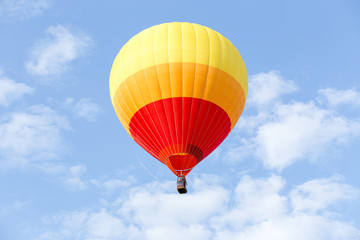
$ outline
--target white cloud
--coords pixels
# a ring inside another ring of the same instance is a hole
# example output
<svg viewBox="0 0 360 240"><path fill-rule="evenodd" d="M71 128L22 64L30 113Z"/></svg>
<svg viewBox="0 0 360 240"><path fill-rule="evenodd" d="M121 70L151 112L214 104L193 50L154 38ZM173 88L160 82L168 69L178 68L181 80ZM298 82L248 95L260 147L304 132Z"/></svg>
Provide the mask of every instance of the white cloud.
<svg viewBox="0 0 360 240"><path fill-rule="evenodd" d="M335 176L325 179L317 179L309 181L300 186L298 186L292 190L290 195L292 204L295 212L307 211L312 212L316 212L325 209L331 205L340 201L352 200L358 197L359 191L348 185L344 184L339 176Z"/></svg>
<svg viewBox="0 0 360 240"><path fill-rule="evenodd" d="M101 108L98 104L94 103L91 99L86 98L82 98L76 102L73 98L66 98L63 105L64 108L69 110L73 113L75 117L79 118L83 118L88 121L91 122L96 121L96 120L102 109Z"/></svg>
<svg viewBox="0 0 360 240"><path fill-rule="evenodd" d="M272 176L265 180L261 179L253 179L246 175L238 185L235 191L235 197L237 204L241 209L239 209L248 215L244 216L244 220L248 221L250 220L256 222L265 220L271 218L276 218L286 213L286 197L281 196L276 193L280 192L283 188L286 182L279 176ZM255 201L257 204L253 205ZM261 198L257 197L261 196Z"/></svg>
<svg viewBox="0 0 360 240"><path fill-rule="evenodd" d="M14 19L12 18L21 19L26 19L34 17L40 15L40 14L51 6L51 2L47 0L2 0L0 3L0 17Z"/></svg>
<svg viewBox="0 0 360 240"><path fill-rule="evenodd" d="M24 201L19 200L15 200L14 202L9 205L6 205L2 204L2 206L0 208L0 219L3 218L8 215L14 212L20 211L21 210L31 205L32 201L33 200L27 199L29 200L22 200Z"/></svg>
<svg viewBox="0 0 360 240"><path fill-rule="evenodd" d="M43 77L52 77L62 75L68 72L70 62L86 54L89 48L93 45L93 41L89 35L79 30L72 29L61 25L56 25L48 28L46 32L49 36L49 38L41 40L33 49L31 53L31 59L26 64L28 71L36 75Z"/></svg>
<svg viewBox="0 0 360 240"><path fill-rule="evenodd" d="M233 240L259 240L257 239L272 240L333 240L343 239L350 240L357 240L360 236L360 231L350 224L334 220L321 216L314 216L305 214L303 215L291 216L291 215L269 221L264 221L258 224L236 231L230 231L226 230L219 232L214 239L218 240L222 239Z"/></svg>
<svg viewBox="0 0 360 240"><path fill-rule="evenodd" d="M215 181L209 186L209 176L204 176L195 180L193 184L194 190L186 195L179 195L173 192L173 183L162 183L156 182L140 187L129 187L126 194L120 194L121 200L119 204L108 208L61 213L46 219L44 227L45 231L40 230L42 236L34 238L39 240L56 239L81 239L85 240L104 239L146 239L150 240L175 239L275 239L286 240L291 239L312 240L359 239L360 231L350 223L337 219L341 214L327 214L334 211L329 205L350 200L357 196L358 190L344 183L337 177L333 177L325 179L315 179L295 187L288 193L284 193L285 180L279 176L274 175L267 178L256 179L246 176L241 179L234 191L223 186L221 182ZM325 211L309 211L308 207L298 207L301 202L308 206L313 205Z"/></svg>
<svg viewBox="0 0 360 240"><path fill-rule="evenodd" d="M296 91L297 89L296 85L291 81L287 81L281 76L279 72L275 71L272 71L268 73L261 73L250 76L249 83L250 81L249 87L249 91L248 95L247 104L253 104L260 107L272 104L278 100L282 95Z"/></svg>
<svg viewBox="0 0 360 240"><path fill-rule="evenodd" d="M279 176L272 176L266 179L253 179L248 176L244 176L237 186L232 197L234 200L234 206L218 216L215 216L211 221L211 225L215 228L217 233L221 233L227 231L233 232L242 229L246 229L250 226L259 224L266 221L275 220L283 216L288 214L288 198L279 194L279 192L285 187L285 181Z"/></svg>
<svg viewBox="0 0 360 240"><path fill-rule="evenodd" d="M69 173L66 177L65 175L64 182L65 186L71 190L72 191L82 191L86 189L87 189L88 185L86 181L82 179L82 176L86 173L87 169L85 165L77 165L69 168Z"/></svg>
<svg viewBox="0 0 360 240"><path fill-rule="evenodd" d="M181 196L174 192L174 182L162 184L158 182L145 188L135 188L130 191L129 198L124 201L121 207L117 212L129 221L138 223L144 228L151 228L162 225L164 230L168 226L176 226L180 224L189 227L194 226L208 218L212 215L221 213L226 207L227 200L229 197L229 191L217 185L214 185L205 179L195 179L193 183L194 193ZM204 185L207 189L201 189Z"/></svg>
<svg viewBox="0 0 360 240"><path fill-rule="evenodd" d="M360 135L360 121L353 117L347 117L334 108L320 105L315 101L304 102L296 101L292 101L289 103L284 103L281 98L282 93L288 93L296 89L293 83L288 81L280 76L279 73L270 72L258 74L250 78L249 89L254 88L252 91L256 93L258 89L262 89L259 93L249 96L249 108L251 110L240 119L236 130L240 135L235 137L236 145L227 149L224 154L227 158L231 157L235 161L242 161L247 158L254 156L261 160L265 167L275 169L281 170L299 161L304 160L316 161L327 154L332 154L331 150L340 145L351 142L350 140ZM325 90L327 96L333 95L337 96L341 94L350 96L344 103L357 98L353 91L339 91L332 89L331 91ZM272 83L274 90L271 90L268 83ZM273 95L262 92L270 91ZM340 100L336 100L336 104L340 104Z"/></svg>
<svg viewBox="0 0 360 240"><path fill-rule="evenodd" d="M34 89L22 83L17 83L14 81L4 76L0 69L0 106L8 106L13 102L17 100L22 98L25 94L30 94L34 92Z"/></svg>
<svg viewBox="0 0 360 240"><path fill-rule="evenodd" d="M65 118L57 114L55 111L48 107L41 105L37 105L29 108L25 111L12 113L4 115L0 120L0 168L4 169L13 168L19 168L38 165L52 159L56 159L58 155L64 150L64 146L61 131L70 129L68 122Z"/></svg>
<svg viewBox="0 0 360 240"><path fill-rule="evenodd" d="M317 107L313 102L305 103L293 102L295 103L279 105L274 111L272 115L273 119L266 122L259 126L255 140L257 144L257 148L256 152L263 162L266 167L279 169L280 170L300 160L306 159L315 160L322 155L331 147L345 142L352 137L360 134L360 123L354 120L350 120L330 110Z"/></svg>
<svg viewBox="0 0 360 240"><path fill-rule="evenodd" d="M340 105L346 105L344 104L355 106L360 106L360 93L357 91L352 89L350 90L340 90L332 88L324 88L326 89L321 89L319 90L320 98L319 96L319 100L321 103L324 97L325 99L330 106L332 106L336 107Z"/></svg>
<svg viewBox="0 0 360 240"><path fill-rule="evenodd" d="M338 178L322 179L317 179L303 184L294 188L290 195L280 194L285 184L285 180L278 176L272 176L266 179L255 179L245 176L239 183L234 194L234 198L238 200L235 207L222 215L213 218L212 225L217 229L215 239L323 239L355 239L360 235L360 231L356 229L350 224L336 220L325 214L302 211L306 209L300 209L290 201L293 197L293 193L300 189L306 188L314 182L318 183L309 196L304 194L297 204L302 201L312 204L317 205L320 199L332 198L332 203L337 203L342 200L351 199L359 191L345 184L337 182ZM333 198L334 191L344 197ZM338 188L339 185L347 190ZM340 225L343 229L337 229ZM318 198L312 196L317 194ZM326 209L330 205L325 205Z"/></svg>
<svg viewBox="0 0 360 240"><path fill-rule="evenodd" d="M87 225L88 235L92 236L93 239L120 239L124 237L123 234L124 233L126 229L121 219L115 217L111 215L105 211L99 211L101 212L93 213L87 221Z"/></svg>
<svg viewBox="0 0 360 240"><path fill-rule="evenodd" d="M96 179L94 178L89 180L90 183L102 192L103 192L108 196L113 196L121 192L127 191L129 187L131 187L137 181L135 177L132 175L130 175L125 179L119 177L113 178L107 179L109 178ZM103 199L105 206L109 206L109 202L105 199ZM117 204L115 200L115 202L111 204ZM121 199L118 200L121 201Z"/></svg>
<svg viewBox="0 0 360 240"><path fill-rule="evenodd" d="M122 188L127 187L131 184L130 183L134 181L134 178L131 178L127 180L119 179L111 179L104 182L103 187L104 187L106 192L108 193L112 193L113 192L117 189L121 189Z"/></svg>
<svg viewBox="0 0 360 240"><path fill-rule="evenodd" d="M64 213L58 214L50 218L44 220L44 222L54 225L60 229L60 232L54 232L47 230L43 231L40 235L35 238L38 240L79 240L101 240L124 239L139 239L137 229L130 226L126 227L123 221L112 213L105 210L104 208L98 211L83 211L68 213Z"/></svg>

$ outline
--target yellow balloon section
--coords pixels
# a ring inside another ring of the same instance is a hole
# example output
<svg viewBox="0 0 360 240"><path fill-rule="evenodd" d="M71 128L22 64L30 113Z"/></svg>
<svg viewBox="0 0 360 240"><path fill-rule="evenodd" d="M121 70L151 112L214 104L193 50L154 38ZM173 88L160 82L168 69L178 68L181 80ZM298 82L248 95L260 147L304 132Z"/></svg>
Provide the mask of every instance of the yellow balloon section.
<svg viewBox="0 0 360 240"><path fill-rule="evenodd" d="M239 53L230 41L217 32L206 27L197 24L176 22L162 24L146 29L135 36L126 43L115 58L110 75L110 96L117 115L126 130L137 143L156 158L165 164L177 175L186 175L198 163L213 151L226 137L234 127L242 112L245 104L248 86L247 75L245 65Z"/></svg>

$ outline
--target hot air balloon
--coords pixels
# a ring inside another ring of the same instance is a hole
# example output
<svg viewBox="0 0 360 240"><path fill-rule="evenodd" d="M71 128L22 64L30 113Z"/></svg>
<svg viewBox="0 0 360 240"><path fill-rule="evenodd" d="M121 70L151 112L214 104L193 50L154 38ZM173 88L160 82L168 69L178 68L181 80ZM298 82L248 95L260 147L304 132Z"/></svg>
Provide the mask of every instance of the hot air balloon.
<svg viewBox="0 0 360 240"><path fill-rule="evenodd" d="M187 193L185 176L198 164L221 144L235 126L244 108L248 86L247 75L245 65L239 52L230 41L219 33L207 27L196 24L174 22L157 25L142 31L129 40L121 49L113 63L110 75L110 94L112 103L119 120L132 138L144 149L154 157L164 164L178 177L177 186L179 193Z"/></svg>

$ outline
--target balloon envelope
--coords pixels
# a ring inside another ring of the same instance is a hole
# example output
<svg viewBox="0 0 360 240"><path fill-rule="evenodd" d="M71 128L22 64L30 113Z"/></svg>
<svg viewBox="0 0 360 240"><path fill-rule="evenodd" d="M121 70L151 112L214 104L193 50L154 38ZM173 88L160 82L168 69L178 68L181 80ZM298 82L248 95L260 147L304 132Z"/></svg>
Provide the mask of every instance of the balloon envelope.
<svg viewBox="0 0 360 240"><path fill-rule="evenodd" d="M115 58L110 75L110 94L113 106L119 119L126 130L137 143L154 157L166 165L178 176L188 174L194 167L214 150L228 135L234 127L242 112L245 104L248 86L247 75L245 65L239 53L230 41L216 31L197 24L173 22L161 24L147 29L136 35L126 43Z"/></svg>

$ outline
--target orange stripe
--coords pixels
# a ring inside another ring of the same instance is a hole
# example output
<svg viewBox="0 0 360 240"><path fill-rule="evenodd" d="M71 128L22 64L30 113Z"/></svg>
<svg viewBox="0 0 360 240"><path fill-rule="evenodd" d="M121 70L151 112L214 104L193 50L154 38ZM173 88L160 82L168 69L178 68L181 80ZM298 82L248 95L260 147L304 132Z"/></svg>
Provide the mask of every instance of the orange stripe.
<svg viewBox="0 0 360 240"><path fill-rule="evenodd" d="M234 127L245 105L245 94L239 82L227 73L217 68L202 64L192 63L170 63L149 67L136 73L124 81L117 89L113 99L113 104L116 112L120 120L128 132L130 120L137 111L148 104L162 99L178 97L192 97L206 100L215 104L222 108L228 115L231 121L231 129Z"/></svg>

